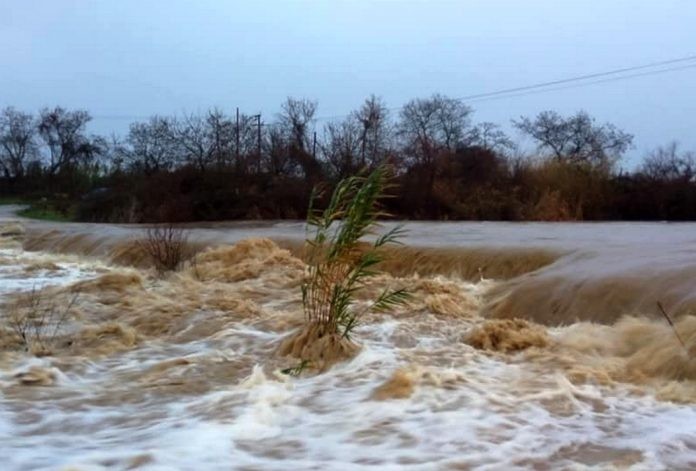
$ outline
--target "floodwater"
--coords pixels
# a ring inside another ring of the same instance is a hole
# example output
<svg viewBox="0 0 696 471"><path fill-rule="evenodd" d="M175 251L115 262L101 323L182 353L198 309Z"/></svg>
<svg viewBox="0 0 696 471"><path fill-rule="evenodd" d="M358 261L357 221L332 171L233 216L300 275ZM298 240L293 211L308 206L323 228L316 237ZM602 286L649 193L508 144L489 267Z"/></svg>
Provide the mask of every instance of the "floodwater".
<svg viewBox="0 0 696 471"><path fill-rule="evenodd" d="M19 221L5 209L0 222L0 292L0 455L7 470L332 469L694 469L696 465L696 316L692 315L696 274L696 224L603 224L409 223L405 247L393 249L381 275L374 278L359 297L358 309L385 287L405 287L413 294L409 304L381 314L368 314L353 336L354 348L346 359L292 376L281 372L299 361L279 354L284 341L304 324L299 287L305 270L299 245L305 226L291 222L207 224L191 229L191 242L200 252L178 272L160 279L148 268L132 239L142 234L142 227ZM41 321L40 329L26 328L24 337L17 333L28 314ZM673 318L680 341L656 307L659 300Z"/></svg>

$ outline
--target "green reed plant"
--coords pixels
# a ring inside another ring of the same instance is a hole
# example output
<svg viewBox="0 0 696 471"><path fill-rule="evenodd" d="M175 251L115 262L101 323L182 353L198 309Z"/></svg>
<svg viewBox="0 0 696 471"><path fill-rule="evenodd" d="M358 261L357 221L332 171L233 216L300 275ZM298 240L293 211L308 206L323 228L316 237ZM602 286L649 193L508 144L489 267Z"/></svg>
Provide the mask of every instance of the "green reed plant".
<svg viewBox="0 0 696 471"><path fill-rule="evenodd" d="M365 307L359 310L354 308L357 293L363 288L368 278L376 274L375 268L383 259L381 248L389 244L399 243L399 239L404 233L403 227L397 226L383 234L377 232L379 218L388 215L381 210L380 201L385 198L390 187L388 166L382 165L367 175L360 175L347 178L338 183L325 209L320 211L313 208L319 192L313 192L308 212L308 229L314 233L306 239L308 273L302 285L302 297L304 310L308 323L321 325L325 334L337 333L347 339L364 314L370 311L376 312L383 311L405 302L409 294L403 289L385 289ZM366 246L361 240L367 236L374 236L374 241Z"/></svg>

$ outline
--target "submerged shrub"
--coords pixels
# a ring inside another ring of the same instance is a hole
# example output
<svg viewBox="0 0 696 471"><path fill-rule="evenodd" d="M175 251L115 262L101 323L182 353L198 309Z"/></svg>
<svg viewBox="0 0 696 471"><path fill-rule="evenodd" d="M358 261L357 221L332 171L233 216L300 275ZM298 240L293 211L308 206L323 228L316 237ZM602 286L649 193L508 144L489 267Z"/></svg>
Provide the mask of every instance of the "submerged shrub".
<svg viewBox="0 0 696 471"><path fill-rule="evenodd" d="M77 300L77 293L72 297L66 305L60 306L51 300L43 296L42 292L34 288L32 290L21 295L10 311L8 316L4 320L6 324L14 333L22 349L38 356L51 355L64 325L71 315L71 311Z"/></svg>
<svg viewBox="0 0 696 471"><path fill-rule="evenodd" d="M170 224L165 225L159 225L146 229L144 237L138 241L138 245L149 258L155 268L160 275L168 271L176 271L188 256L188 232L182 228Z"/></svg>

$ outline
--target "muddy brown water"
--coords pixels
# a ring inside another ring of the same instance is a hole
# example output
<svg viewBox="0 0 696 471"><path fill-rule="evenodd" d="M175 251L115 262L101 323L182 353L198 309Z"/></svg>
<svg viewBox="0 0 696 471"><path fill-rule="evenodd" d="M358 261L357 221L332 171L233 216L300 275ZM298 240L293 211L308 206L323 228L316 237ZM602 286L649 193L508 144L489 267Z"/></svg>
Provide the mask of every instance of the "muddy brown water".
<svg viewBox="0 0 696 471"><path fill-rule="evenodd" d="M503 318L519 317L550 325L564 325L583 320L611 324L625 314L659 316L658 301L675 317L694 311L696 307L696 223L632 222L572 223L443 222L405 222L404 247L396 248L383 269L394 275L402 276L412 274L453 276L468 280L484 278L506 280L488 294L484 311L487 316ZM143 226L133 225L52 223L24 220L28 233L24 248L101 257L126 264L137 264L143 260L141 254L133 254L131 241L142 236ZM247 221L188 224L191 242L199 247L229 244L249 237L268 237L299 256L306 228L301 221ZM12 216L13 206L0 207L0 218ZM387 229L397 223L389 222L384 224Z"/></svg>
<svg viewBox="0 0 696 471"><path fill-rule="evenodd" d="M12 224L0 241L0 313L6 318L28 308L23 302L37 285L44 306L72 306L55 340L27 353L11 329L0 329L0 453L8 470L247 469L693 469L696 464L696 318L691 313L696 262L696 225L655 223L541 224L407 222L405 245L393 249L383 271L360 295L358 306L386 287L408 287L412 301L388 313L367 315L356 332L350 358L294 378L280 372L298 362L278 352L303 321L299 289L304 270L300 256L305 227L301 222L244 222L189 225L191 242L204 251L177 273L159 279L147 267L134 242L143 233L141 225L63 224L21 220L25 233ZM654 308L658 300L673 314L685 348ZM17 219L7 207L0 209L0 219Z"/></svg>

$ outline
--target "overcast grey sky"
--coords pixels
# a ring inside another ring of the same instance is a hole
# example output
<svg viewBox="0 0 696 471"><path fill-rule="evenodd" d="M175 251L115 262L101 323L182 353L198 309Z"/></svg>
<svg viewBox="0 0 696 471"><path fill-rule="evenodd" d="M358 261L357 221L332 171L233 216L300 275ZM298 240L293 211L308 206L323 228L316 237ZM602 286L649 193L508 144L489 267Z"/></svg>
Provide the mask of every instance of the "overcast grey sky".
<svg viewBox="0 0 696 471"><path fill-rule="evenodd" d="M319 101L319 116L345 115L372 92L384 98L391 107L398 107L409 99L438 92L456 97L696 54L696 0L597 0L345 1L101 0L0 0L0 104L34 111L45 105L86 108L95 118L92 129L99 132L124 131L130 121L151 115L201 111L215 105L231 112L237 106L246 113L261 112L271 120L286 96L314 98ZM510 119L552 108L566 114L583 108L602 121L610 121L637 136L627 165L641 157L647 149L676 138L687 148L696 149L696 68L676 72L520 97L473 103L476 119L497 122L509 128Z"/></svg>

